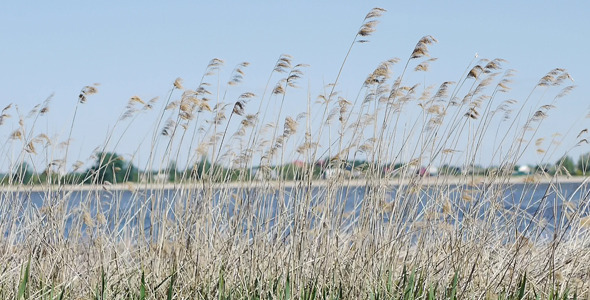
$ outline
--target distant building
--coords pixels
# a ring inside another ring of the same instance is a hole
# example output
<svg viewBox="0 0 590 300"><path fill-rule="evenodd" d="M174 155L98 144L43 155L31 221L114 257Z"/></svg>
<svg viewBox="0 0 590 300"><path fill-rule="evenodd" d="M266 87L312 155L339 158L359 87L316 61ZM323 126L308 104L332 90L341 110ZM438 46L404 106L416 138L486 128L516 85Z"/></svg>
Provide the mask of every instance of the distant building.
<svg viewBox="0 0 590 300"><path fill-rule="evenodd" d="M268 168L256 168L252 170L253 174L253 179L258 181L267 180L277 180L278 178L278 174L275 170Z"/></svg>
<svg viewBox="0 0 590 300"><path fill-rule="evenodd" d="M152 182L161 183L169 181L169 177L167 173L159 172L145 172L147 173L140 174L139 177L139 182L144 183L148 182Z"/></svg>
<svg viewBox="0 0 590 300"><path fill-rule="evenodd" d="M352 167L348 166L345 168L328 168L324 170L323 177L324 179L328 179L338 177L354 178L358 178L361 177L362 173L358 170L352 168Z"/></svg>
<svg viewBox="0 0 590 300"><path fill-rule="evenodd" d="M532 170L530 166L526 165L520 165L522 166L518 166L517 171L515 175L528 175L532 174Z"/></svg>
<svg viewBox="0 0 590 300"><path fill-rule="evenodd" d="M486 169L478 165L468 165L463 168L462 169L462 174L465 175L484 175L486 171Z"/></svg>
<svg viewBox="0 0 590 300"><path fill-rule="evenodd" d="M304 168L306 165L306 163L302 161L298 160L297 160L293 162L293 165L296 167L300 168Z"/></svg>
<svg viewBox="0 0 590 300"><path fill-rule="evenodd" d="M427 169L428 176L437 176L438 174L438 168L433 166L429 166Z"/></svg>
<svg viewBox="0 0 590 300"><path fill-rule="evenodd" d="M416 174L422 177L431 176L437 176L438 174L438 168L437 168L433 166L428 166L430 167L421 167L417 170Z"/></svg>

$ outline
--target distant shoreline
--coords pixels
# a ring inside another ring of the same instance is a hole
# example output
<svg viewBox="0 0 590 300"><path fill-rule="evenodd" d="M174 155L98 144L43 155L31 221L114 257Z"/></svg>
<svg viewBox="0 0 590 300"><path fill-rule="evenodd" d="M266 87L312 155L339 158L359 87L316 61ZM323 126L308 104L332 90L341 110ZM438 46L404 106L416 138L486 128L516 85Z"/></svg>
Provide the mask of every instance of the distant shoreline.
<svg viewBox="0 0 590 300"><path fill-rule="evenodd" d="M92 185L10 185L0 186L0 192L28 192L65 191L94 191L98 190L111 191L123 191L150 190L191 189L203 187L209 183L200 181L189 183L132 183ZM444 176L432 177L394 178L387 180L383 180L381 183L387 186L398 186L407 185L413 183L423 185L474 184L489 182L489 178L484 176L466 177ZM517 184L529 183L530 184L544 184L552 182L557 183L583 183L590 181L590 177L585 176L561 177L519 176L504 178L493 181L494 183ZM283 187L293 187L306 185L305 181L248 181L242 182L211 183L214 187L223 188L258 187L276 188ZM322 180L313 180L311 184L314 187L323 187L332 184L338 184L342 186L363 186L367 184L367 179L346 179L338 181Z"/></svg>

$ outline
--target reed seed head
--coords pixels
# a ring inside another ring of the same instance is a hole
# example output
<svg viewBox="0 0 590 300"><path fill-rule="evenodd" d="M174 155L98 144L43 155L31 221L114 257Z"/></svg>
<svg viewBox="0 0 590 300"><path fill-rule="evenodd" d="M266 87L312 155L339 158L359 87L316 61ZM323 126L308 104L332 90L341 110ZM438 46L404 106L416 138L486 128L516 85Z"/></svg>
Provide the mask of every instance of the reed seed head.
<svg viewBox="0 0 590 300"><path fill-rule="evenodd" d="M438 42L435 38L429 35L428 35L421 38L415 47L410 57L410 59L421 58L419 57L429 56L428 51L428 46L434 43Z"/></svg>
<svg viewBox="0 0 590 300"><path fill-rule="evenodd" d="M182 83L183 82L182 77L181 79L180 77L176 79L173 84L174 88L181 90L184 89Z"/></svg>

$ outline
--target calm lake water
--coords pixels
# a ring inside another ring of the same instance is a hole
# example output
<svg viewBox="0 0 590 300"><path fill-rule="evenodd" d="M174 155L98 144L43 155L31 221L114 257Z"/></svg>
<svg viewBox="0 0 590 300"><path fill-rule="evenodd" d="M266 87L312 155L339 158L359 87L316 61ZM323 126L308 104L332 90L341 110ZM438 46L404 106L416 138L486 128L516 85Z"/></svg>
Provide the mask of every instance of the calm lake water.
<svg viewBox="0 0 590 300"><path fill-rule="evenodd" d="M88 191L38 192L1 192L2 200L12 203L0 212L0 224L15 224L4 228L8 232L16 226L40 218L50 208L64 216L66 236L73 225L86 226L81 222L83 213L88 212L93 217L99 212L104 215L108 225L113 230L120 229L126 226L136 226L142 223L144 228L151 228L152 215L174 220L181 217L188 206L194 212L208 213L219 220L220 224L236 215L244 212L257 215L255 220L273 223L278 213L293 212L295 202L306 201L306 195L310 196L310 215L320 207L328 207L342 211L342 215L352 216L345 220L340 220L339 226L354 226L355 216L359 216L369 201L379 201L374 207L395 207L403 212L395 216L404 218L404 214L412 217L425 216L421 212L432 205L432 201L444 197L456 207L461 208L455 221L461 221L465 214L469 214L483 217L492 204L482 199L494 198L501 206L498 211L510 211L517 212L519 216L519 226L522 230L533 220L545 220L550 231L556 225L566 221L564 217L569 212L575 211L583 216L589 215L588 199L590 191L589 186L578 183L562 183L557 185L541 184L515 184L500 186L482 186L470 187L455 185L423 187L417 191L409 191L410 186L398 186L376 191L363 186L344 186L331 193L324 187L300 188L287 187L280 190L257 188L240 189L232 188L219 188L207 191L199 188L182 189L124 191ZM386 223L390 221L391 216L385 208L380 220ZM231 200L220 202L220 198Z"/></svg>

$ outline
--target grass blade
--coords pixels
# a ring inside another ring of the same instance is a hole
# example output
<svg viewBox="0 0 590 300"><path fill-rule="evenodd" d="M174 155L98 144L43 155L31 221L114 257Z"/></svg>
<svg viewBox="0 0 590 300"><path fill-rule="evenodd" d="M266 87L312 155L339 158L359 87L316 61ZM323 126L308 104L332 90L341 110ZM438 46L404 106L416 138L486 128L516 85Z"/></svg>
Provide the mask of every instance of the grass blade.
<svg viewBox="0 0 590 300"><path fill-rule="evenodd" d="M30 267L31 259L29 258L23 275L21 281L20 281L18 290L17 299L24 299L27 286L29 279Z"/></svg>
<svg viewBox="0 0 590 300"><path fill-rule="evenodd" d="M140 292L139 298L140 300L144 300L146 297L146 286L145 277L145 273L146 272L142 271L141 279Z"/></svg>

